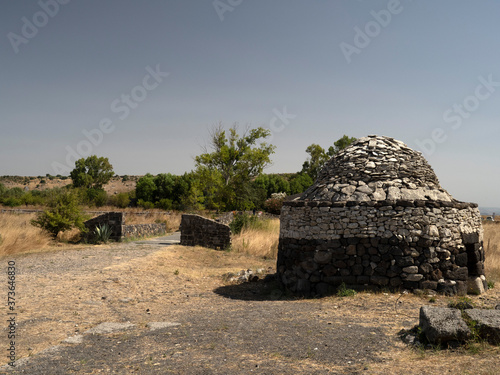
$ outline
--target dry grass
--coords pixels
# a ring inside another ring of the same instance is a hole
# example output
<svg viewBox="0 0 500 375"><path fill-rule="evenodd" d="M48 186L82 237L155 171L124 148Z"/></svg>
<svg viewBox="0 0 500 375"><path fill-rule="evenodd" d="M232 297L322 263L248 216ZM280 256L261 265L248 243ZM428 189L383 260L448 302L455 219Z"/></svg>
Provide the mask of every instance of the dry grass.
<svg viewBox="0 0 500 375"><path fill-rule="evenodd" d="M15 254L42 249L48 247L51 242L50 236L40 229L31 225L30 221L35 218L35 214L20 214L0 213L0 234L2 238L0 245L0 257L3 256Z"/></svg>
<svg viewBox="0 0 500 375"><path fill-rule="evenodd" d="M280 223L278 219L265 219L257 222L258 224L243 229L240 234L232 236L232 250L236 252L261 257L267 259L276 259L278 248Z"/></svg>
<svg viewBox="0 0 500 375"><path fill-rule="evenodd" d="M485 263L486 273L488 280L492 280L496 282L500 282L500 222L487 222L483 224L484 232Z"/></svg>

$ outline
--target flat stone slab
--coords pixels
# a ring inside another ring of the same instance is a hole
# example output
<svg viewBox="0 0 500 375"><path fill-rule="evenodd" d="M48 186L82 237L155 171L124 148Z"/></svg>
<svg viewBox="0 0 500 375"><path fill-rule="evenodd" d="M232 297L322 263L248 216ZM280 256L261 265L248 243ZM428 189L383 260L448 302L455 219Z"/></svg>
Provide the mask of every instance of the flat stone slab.
<svg viewBox="0 0 500 375"><path fill-rule="evenodd" d="M477 322L477 327L478 327L480 336L488 341L493 344L500 344L500 310L473 309L465 310L466 315L472 320Z"/></svg>
<svg viewBox="0 0 500 375"><path fill-rule="evenodd" d="M457 309L423 306L420 310L420 326L423 332L429 341L434 344L442 344L451 341L464 341L470 337L471 332L461 315L461 311Z"/></svg>
<svg viewBox="0 0 500 375"><path fill-rule="evenodd" d="M129 329L135 327L135 324L133 324L129 322L125 323L109 322L104 322L84 332L84 334L106 334Z"/></svg>
<svg viewBox="0 0 500 375"><path fill-rule="evenodd" d="M149 331L154 331L160 329L166 328L179 326L181 325L180 323L172 322L151 322L147 324L147 327L151 330Z"/></svg>
<svg viewBox="0 0 500 375"><path fill-rule="evenodd" d="M79 344L83 342L83 335L77 335L69 337L62 341L63 343L74 344Z"/></svg>

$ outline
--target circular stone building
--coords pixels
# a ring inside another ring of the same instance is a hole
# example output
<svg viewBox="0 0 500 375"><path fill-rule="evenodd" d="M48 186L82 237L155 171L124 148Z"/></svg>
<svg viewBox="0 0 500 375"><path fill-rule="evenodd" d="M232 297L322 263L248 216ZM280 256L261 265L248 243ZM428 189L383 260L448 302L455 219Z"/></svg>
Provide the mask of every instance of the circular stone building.
<svg viewBox="0 0 500 375"><path fill-rule="evenodd" d="M299 197L285 202L282 209L277 269L278 277L283 286L294 293L309 296L330 294L342 283L352 287L371 285L392 289L429 289L446 294L466 295L468 288L478 287L474 291L484 290L484 252L482 244L483 233L480 214L476 204L459 202L441 187L433 170L421 154L411 149L401 142L388 137L368 136L358 140L332 158L321 171L315 183Z"/></svg>

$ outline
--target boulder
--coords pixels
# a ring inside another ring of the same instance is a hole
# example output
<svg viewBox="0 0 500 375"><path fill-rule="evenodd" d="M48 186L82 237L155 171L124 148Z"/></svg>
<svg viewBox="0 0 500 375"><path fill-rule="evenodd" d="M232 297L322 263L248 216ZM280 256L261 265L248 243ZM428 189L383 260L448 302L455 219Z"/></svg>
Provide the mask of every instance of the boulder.
<svg viewBox="0 0 500 375"><path fill-rule="evenodd" d="M469 309L464 311L469 319L476 322L476 328L478 329L480 337L487 340L493 344L500 344L500 310L473 309Z"/></svg>
<svg viewBox="0 0 500 375"><path fill-rule="evenodd" d="M426 306L420 308L420 325L423 333L431 344L444 344L450 341L464 341L470 337L471 332L461 315L461 311L456 309Z"/></svg>

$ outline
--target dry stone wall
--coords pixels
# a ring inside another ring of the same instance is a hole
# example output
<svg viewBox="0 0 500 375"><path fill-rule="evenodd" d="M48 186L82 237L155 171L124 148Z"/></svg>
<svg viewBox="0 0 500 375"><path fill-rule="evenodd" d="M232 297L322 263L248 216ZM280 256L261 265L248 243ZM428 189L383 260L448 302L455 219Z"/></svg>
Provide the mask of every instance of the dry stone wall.
<svg viewBox="0 0 500 375"><path fill-rule="evenodd" d="M316 183L301 196L285 203L282 209L277 269L280 282L292 292L303 295L326 295L342 283L355 286L373 285L386 288L431 289L446 294L466 294L469 284L479 281L485 285L483 238L480 215L476 204L459 202L441 188L435 174L422 156L402 143L391 138L371 136L361 139L332 159L321 172Z"/></svg>
<svg viewBox="0 0 500 375"><path fill-rule="evenodd" d="M124 225L125 217L125 213L121 212L108 212L85 222L85 225L88 231L87 234L87 239L91 240L96 227L106 224L111 228L111 240L120 241L126 238L136 238L152 236L159 236L166 233L166 224L163 223Z"/></svg>
<svg viewBox="0 0 500 375"><path fill-rule="evenodd" d="M181 245L190 246L201 246L223 250L229 247L231 243L231 231L228 225L222 224L198 215L190 215L186 214L182 215L181 224Z"/></svg>
<svg viewBox="0 0 500 375"><path fill-rule="evenodd" d="M123 225L122 230L122 238L136 238L145 237L160 236L166 234L166 223L155 223L153 224L143 224Z"/></svg>

